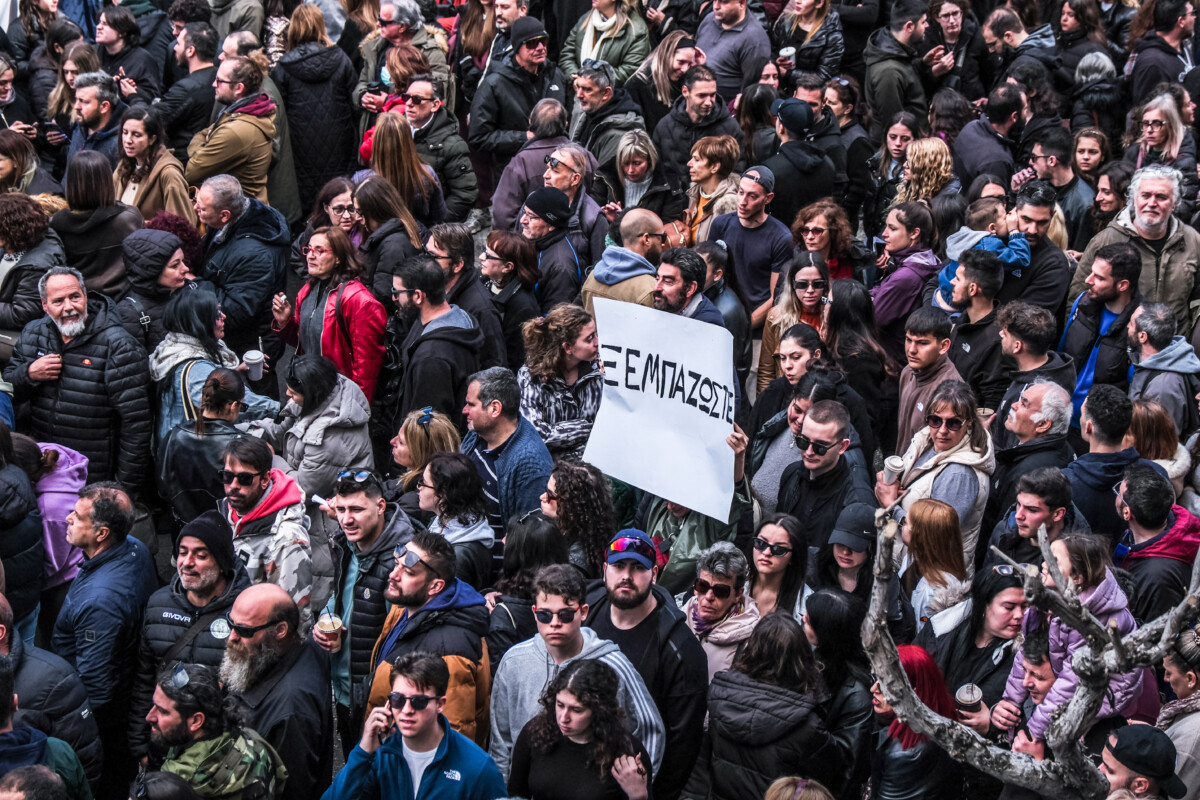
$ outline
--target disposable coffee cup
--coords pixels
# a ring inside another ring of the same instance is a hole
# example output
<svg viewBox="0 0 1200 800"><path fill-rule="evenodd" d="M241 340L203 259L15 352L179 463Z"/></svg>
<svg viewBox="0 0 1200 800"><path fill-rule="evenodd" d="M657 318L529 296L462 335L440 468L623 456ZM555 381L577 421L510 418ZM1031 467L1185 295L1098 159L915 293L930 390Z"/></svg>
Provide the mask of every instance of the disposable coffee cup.
<svg viewBox="0 0 1200 800"><path fill-rule="evenodd" d="M883 479L885 484L895 484L899 479L904 467L904 462L902 457L898 456L892 456L884 459L884 477Z"/></svg>
<svg viewBox="0 0 1200 800"><path fill-rule="evenodd" d="M779 52L779 57L788 61L793 61L796 53L796 48L790 46L781 49Z"/></svg>
<svg viewBox="0 0 1200 800"><path fill-rule="evenodd" d="M250 380L255 381L261 380L263 376L264 355L261 351L255 350L248 350L243 357L243 362L248 366L248 376Z"/></svg>
<svg viewBox="0 0 1200 800"><path fill-rule="evenodd" d="M982 707L982 691L978 686L972 683L968 683L961 686L957 691L955 695L955 700L956 704L961 710L969 712L978 712Z"/></svg>
<svg viewBox="0 0 1200 800"><path fill-rule="evenodd" d="M978 417L982 420L986 420L995 414L995 409L989 408L978 408L977 413Z"/></svg>
<svg viewBox="0 0 1200 800"><path fill-rule="evenodd" d="M329 634L336 634L343 628L343 621L339 616L325 612L321 614L317 622L316 627L324 633Z"/></svg>

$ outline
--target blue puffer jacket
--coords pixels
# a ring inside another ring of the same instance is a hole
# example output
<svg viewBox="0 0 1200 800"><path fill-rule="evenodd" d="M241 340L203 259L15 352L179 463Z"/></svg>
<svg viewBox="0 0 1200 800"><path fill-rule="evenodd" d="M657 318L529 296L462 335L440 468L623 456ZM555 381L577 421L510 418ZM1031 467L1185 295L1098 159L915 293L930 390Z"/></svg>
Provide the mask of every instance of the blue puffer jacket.
<svg viewBox="0 0 1200 800"><path fill-rule="evenodd" d="M515 432L499 454L496 463L501 516L506 527L509 520L540 507L540 495L544 491L553 466L553 460L539 435L530 422L522 417ZM475 431L470 431L463 440L460 451L467 454L477 448L482 449L487 447Z"/></svg>
<svg viewBox="0 0 1200 800"><path fill-rule="evenodd" d="M468 739L451 728L444 716L439 715L438 722L444 734L431 763L426 768L414 797L411 774L402 750L401 737L395 734L372 755L356 745L347 758L346 766L336 776L332 786L323 795L322 800L346 800L350 798L368 798L382 800L413 800L416 795L423 800L491 800L506 797L508 793L500 772L488 754Z"/></svg>

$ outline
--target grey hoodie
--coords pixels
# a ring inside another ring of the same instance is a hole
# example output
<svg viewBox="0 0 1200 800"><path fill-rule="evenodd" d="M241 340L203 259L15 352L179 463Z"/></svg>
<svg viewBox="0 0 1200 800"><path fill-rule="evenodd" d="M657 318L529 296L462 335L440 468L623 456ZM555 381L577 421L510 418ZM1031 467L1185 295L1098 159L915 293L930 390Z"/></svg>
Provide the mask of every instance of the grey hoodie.
<svg viewBox="0 0 1200 800"><path fill-rule="evenodd" d="M656 271L654 266L642 256L623 247L614 246L606 248L600 260L595 266L592 275L600 282L608 286L614 285L622 281L642 275L654 275Z"/></svg>
<svg viewBox="0 0 1200 800"><path fill-rule="evenodd" d="M620 680L619 701L626 714L627 722L633 723L631 733L643 744L653 763L653 774L657 775L665 747L665 727L652 698L637 670L614 642L600 638L593 629L585 627L581 629L584 639L581 653L561 664L555 664L540 634L511 647L504 656L493 680L491 704L491 737L489 752L507 782L510 769L512 748L522 728L541 711L539 699L545 688L565 665L579 659L594 659L604 662L616 671Z"/></svg>
<svg viewBox="0 0 1200 800"><path fill-rule="evenodd" d="M1196 402L1194 398L1196 393L1189 388L1188 375L1200 376L1200 362L1190 342L1184 336L1176 335L1167 347L1155 354L1146 356L1134 366L1134 373L1130 382L1129 395L1131 400L1152 399L1162 404L1176 424L1177 429L1183 437L1194 432L1189 424L1190 406Z"/></svg>
<svg viewBox="0 0 1200 800"><path fill-rule="evenodd" d="M981 241L992 234L988 231L977 231L964 226L949 236L946 241L946 256L953 261L959 261L962 253L973 248Z"/></svg>

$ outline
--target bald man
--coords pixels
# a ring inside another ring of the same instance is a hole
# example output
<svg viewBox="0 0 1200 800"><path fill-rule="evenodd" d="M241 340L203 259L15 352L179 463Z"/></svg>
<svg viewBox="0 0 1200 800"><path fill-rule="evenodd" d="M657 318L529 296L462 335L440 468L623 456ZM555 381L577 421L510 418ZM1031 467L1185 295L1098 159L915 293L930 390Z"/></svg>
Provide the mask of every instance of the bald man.
<svg viewBox="0 0 1200 800"><path fill-rule="evenodd" d="M656 268L667 241L662 221L654 212L635 207L618 216L621 246L607 248L580 291L584 305L589 313L593 313L593 298L602 297L652 307L656 280Z"/></svg>
<svg viewBox="0 0 1200 800"><path fill-rule="evenodd" d="M230 693L239 696L249 710L249 727L265 738L278 752L288 771L287 796L315 800L331 782L333 741L331 689L327 660L311 641L305 643L299 635L300 612L288 593L275 584L256 584L240 592L228 615L229 633L219 675Z"/></svg>

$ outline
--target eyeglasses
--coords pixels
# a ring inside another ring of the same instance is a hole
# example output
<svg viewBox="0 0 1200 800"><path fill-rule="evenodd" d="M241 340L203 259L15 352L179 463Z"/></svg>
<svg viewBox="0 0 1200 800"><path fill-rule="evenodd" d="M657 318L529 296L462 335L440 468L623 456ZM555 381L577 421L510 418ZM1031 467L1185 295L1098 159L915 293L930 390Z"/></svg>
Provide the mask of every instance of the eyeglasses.
<svg viewBox="0 0 1200 800"><path fill-rule="evenodd" d="M769 543L760 537L756 537L753 541L753 549L758 552L763 553L768 552L771 556L776 558L784 556L793 552L792 548L787 546Z"/></svg>
<svg viewBox="0 0 1200 800"><path fill-rule="evenodd" d="M245 487L251 486L255 479L267 473L260 472L234 472L223 469L218 471L217 474L223 485L232 485L235 481L239 485Z"/></svg>
<svg viewBox="0 0 1200 800"><path fill-rule="evenodd" d="M793 285L797 291L806 291L811 288L820 291L824 291L828 285L827 281L822 279L817 279L813 280L794 280Z"/></svg>
<svg viewBox="0 0 1200 800"><path fill-rule="evenodd" d="M1141 120L1140 124L1141 130L1152 130L1157 132L1163 128L1165 124L1165 120Z"/></svg>
<svg viewBox="0 0 1200 800"><path fill-rule="evenodd" d="M554 611L539 609L535 610L535 617L537 621L543 624L551 624L556 616L560 623L565 624L571 623L580 609L569 607Z"/></svg>
<svg viewBox="0 0 1200 800"><path fill-rule="evenodd" d="M944 11L940 13L937 18L940 20L952 21L951 20L962 18L962 12L959 10L955 10L951 11Z"/></svg>
<svg viewBox="0 0 1200 800"><path fill-rule="evenodd" d="M547 155L544 159L544 163L550 166L551 169L557 169L561 166L569 170L572 174L576 174L577 170L570 164L565 161L555 157L552 155Z"/></svg>
<svg viewBox="0 0 1200 800"><path fill-rule="evenodd" d="M421 250L421 254L430 258L437 260L449 259L452 257L448 255L440 255L430 251L427 247Z"/></svg>
<svg viewBox="0 0 1200 800"><path fill-rule="evenodd" d="M949 432L956 432L962 429L965 421L956 417L945 418L931 414L925 417L926 423L931 430L938 430L944 425Z"/></svg>
<svg viewBox="0 0 1200 800"><path fill-rule="evenodd" d="M353 206L329 206L329 212L330 216L339 218L349 216L357 216L357 209Z"/></svg>
<svg viewBox="0 0 1200 800"><path fill-rule="evenodd" d="M430 97L426 97L410 94L403 94L399 96L408 104L419 105L427 102L431 102L434 98Z"/></svg>
<svg viewBox="0 0 1200 800"><path fill-rule="evenodd" d="M526 40L521 46L526 47L532 50L540 46L548 46L548 37L539 36Z"/></svg>
<svg viewBox="0 0 1200 800"><path fill-rule="evenodd" d="M607 554L620 553L631 553L639 555L648 560L652 564L656 563L658 555L656 548L640 538L628 537L621 537L609 543Z"/></svg>
<svg viewBox="0 0 1200 800"><path fill-rule="evenodd" d="M318 246L305 246L301 249L304 256L315 255L321 257L332 252L331 248L327 248Z"/></svg>
<svg viewBox="0 0 1200 800"><path fill-rule="evenodd" d="M423 478L418 478L415 485L419 489L426 489L435 490L435 487L431 484L425 482Z"/></svg>
<svg viewBox="0 0 1200 800"><path fill-rule="evenodd" d="M1007 564L994 565L992 569L994 573L1006 577L1019 576L1023 575L1028 568L1035 565L1023 563L1017 567Z"/></svg>
<svg viewBox="0 0 1200 800"><path fill-rule="evenodd" d="M419 712L425 710L431 702L436 701L438 697L416 694L412 695L408 695L393 692L387 695L387 700L390 707L396 711L402 711L406 704L410 704L413 710Z"/></svg>
<svg viewBox="0 0 1200 800"><path fill-rule="evenodd" d="M733 591L733 587L725 584L712 584L702 579L697 579L694 584L694 589L695 593L698 597L702 597L711 591L716 598L720 600L725 600L729 598Z"/></svg>
<svg viewBox="0 0 1200 800"><path fill-rule="evenodd" d="M1029 160L1029 164L1034 164L1041 160L1049 159L1049 155L1044 154L1042 155L1032 155Z"/></svg>
<svg viewBox="0 0 1200 800"><path fill-rule="evenodd" d="M558 494L547 489L544 493L548 501L555 502L559 500L559 496Z"/></svg>
<svg viewBox="0 0 1200 800"><path fill-rule="evenodd" d="M408 549L407 545L394 549L394 556L397 562L401 564L406 568L410 569L419 564L423 566L436 577L442 578L441 574L415 552Z"/></svg>
<svg viewBox="0 0 1200 800"><path fill-rule="evenodd" d="M392 19L386 19L381 17L377 17L377 21L381 28L401 24L400 21Z"/></svg>
<svg viewBox="0 0 1200 800"><path fill-rule="evenodd" d="M190 677L184 664L178 663L167 680L162 683L163 688L177 691L183 689L190 681Z"/></svg>
<svg viewBox="0 0 1200 800"><path fill-rule="evenodd" d="M226 619L232 632L236 633L240 638L247 639L252 637L261 631L276 625L283 621L278 619L269 621L261 625L255 626L248 626L235 623L227 614Z"/></svg>
<svg viewBox="0 0 1200 800"><path fill-rule="evenodd" d="M664 244L667 242L668 238L667 234L661 232L657 233L652 232L648 232L643 234L645 236L657 238L660 242Z"/></svg>
<svg viewBox="0 0 1200 800"><path fill-rule="evenodd" d="M401 289L397 289L393 288L391 291L391 296L393 299L397 298L401 295L407 295L411 296L416 290Z"/></svg>
<svg viewBox="0 0 1200 800"><path fill-rule="evenodd" d="M239 81L234 81L217 78L214 78L214 83L219 84L234 85L240 83Z"/></svg>
<svg viewBox="0 0 1200 800"><path fill-rule="evenodd" d="M829 230L829 228L813 226L806 226L798 229L802 236L813 236L823 234Z"/></svg>
<svg viewBox="0 0 1200 800"><path fill-rule="evenodd" d="M822 456L826 455L828 451L837 445L834 443L826 443L814 441L801 434L796 436L794 441L796 446L802 453L807 451L811 448L817 456Z"/></svg>
<svg viewBox="0 0 1200 800"><path fill-rule="evenodd" d="M504 261L504 258L491 253L485 252L480 255L480 260L495 261Z"/></svg>

